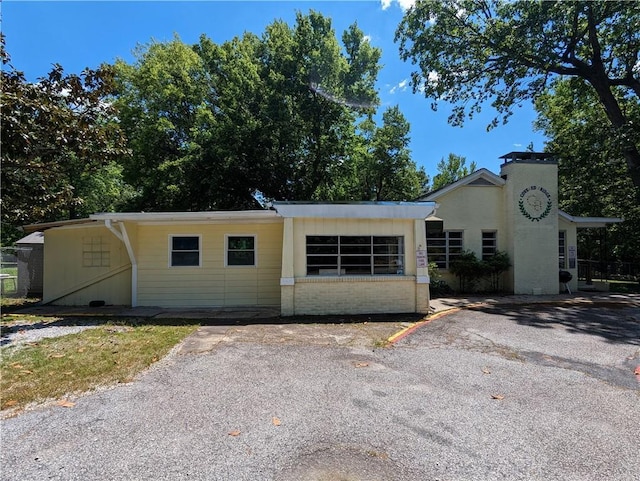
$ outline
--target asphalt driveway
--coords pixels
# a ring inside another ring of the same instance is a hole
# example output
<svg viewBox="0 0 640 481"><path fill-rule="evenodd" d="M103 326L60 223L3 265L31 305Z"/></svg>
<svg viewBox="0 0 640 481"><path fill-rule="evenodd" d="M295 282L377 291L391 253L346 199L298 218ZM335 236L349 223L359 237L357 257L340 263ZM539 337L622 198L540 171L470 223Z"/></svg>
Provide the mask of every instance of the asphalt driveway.
<svg viewBox="0 0 640 481"><path fill-rule="evenodd" d="M640 313L637 307L603 308L584 306L504 306L460 311L425 324L389 348L281 341L268 343L257 338L239 342L218 342L207 351L178 350L134 382L80 397L73 408L48 407L2 421L1 479L120 480L269 480L284 481L497 480L628 480L640 477L637 446L640 435L640 385L632 372L640 362ZM296 325L286 327L295 336Z"/></svg>

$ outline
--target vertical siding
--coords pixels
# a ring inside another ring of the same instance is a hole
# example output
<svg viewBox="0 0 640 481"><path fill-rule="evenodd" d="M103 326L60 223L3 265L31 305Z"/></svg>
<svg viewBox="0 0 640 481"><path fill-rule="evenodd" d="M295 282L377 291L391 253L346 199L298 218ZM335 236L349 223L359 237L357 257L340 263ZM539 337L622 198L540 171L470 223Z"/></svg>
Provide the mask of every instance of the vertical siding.
<svg viewBox="0 0 640 481"><path fill-rule="evenodd" d="M89 227L73 227L45 230L43 288L43 301L64 305L85 305L94 300L101 300L113 305L127 305L131 303L130 290L130 263L124 244L103 226L93 226ZM86 239L101 237L102 245L109 253L109 266L84 266L83 261L83 249Z"/></svg>
<svg viewBox="0 0 640 481"><path fill-rule="evenodd" d="M282 245L282 220L273 222L242 224L237 223L221 224L196 223L181 225L138 225L135 241L138 265L138 305L145 306L190 307L223 306L280 306L279 282L281 269ZM169 235L198 235L201 240L201 267L169 267ZM225 267L225 235L256 235L257 266L237 266Z"/></svg>

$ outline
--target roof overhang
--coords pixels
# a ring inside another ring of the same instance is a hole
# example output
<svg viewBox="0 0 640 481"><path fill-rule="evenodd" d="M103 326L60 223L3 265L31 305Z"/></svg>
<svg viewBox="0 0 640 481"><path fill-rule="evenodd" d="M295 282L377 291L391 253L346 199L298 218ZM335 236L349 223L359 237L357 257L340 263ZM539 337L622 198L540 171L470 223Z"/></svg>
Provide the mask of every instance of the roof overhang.
<svg viewBox="0 0 640 481"><path fill-rule="evenodd" d="M421 201L435 201L440 197L452 191L467 185L482 187L500 187L504 186L506 182L504 179L485 168L481 168L457 181L442 188L432 192L420 198ZM487 184L483 185L474 185L473 183L480 179L486 180Z"/></svg>
<svg viewBox="0 0 640 481"><path fill-rule="evenodd" d="M84 224L90 224L95 223L95 221L87 218L66 220L52 222L32 224L22 226L23 231L28 234L38 231L43 231L52 228L57 227L61 227L77 225Z"/></svg>
<svg viewBox="0 0 640 481"><path fill-rule="evenodd" d="M584 217L572 216L561 210L558 213L560 217L564 219L569 222L576 224L577 227L582 228L594 228L605 227L610 224L613 224L623 222L623 218L595 217Z"/></svg>
<svg viewBox="0 0 640 481"><path fill-rule="evenodd" d="M214 221L234 221L241 220L250 221L255 220L274 219L279 216L274 210L248 210L246 211L219 211L197 212L149 212L127 213L103 213L91 215L90 219L98 221L125 222L129 221L136 222L191 222Z"/></svg>
<svg viewBox="0 0 640 481"><path fill-rule="evenodd" d="M424 219L433 214L438 206L435 202L360 202L336 203L279 202L274 202L273 206L279 214L286 218L338 218L361 219Z"/></svg>

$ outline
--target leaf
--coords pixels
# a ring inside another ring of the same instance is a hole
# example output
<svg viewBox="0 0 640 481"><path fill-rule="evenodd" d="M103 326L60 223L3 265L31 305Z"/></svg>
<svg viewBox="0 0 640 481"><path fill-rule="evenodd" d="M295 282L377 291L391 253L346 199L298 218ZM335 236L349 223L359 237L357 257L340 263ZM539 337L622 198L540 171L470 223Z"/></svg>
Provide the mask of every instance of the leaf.
<svg viewBox="0 0 640 481"><path fill-rule="evenodd" d="M65 354L53 354L48 357L52 358L61 358L65 357Z"/></svg>
<svg viewBox="0 0 640 481"><path fill-rule="evenodd" d="M640 375L640 365L636 367L634 371L635 376L636 375Z"/></svg>
<svg viewBox="0 0 640 481"><path fill-rule="evenodd" d="M31 374L34 372L30 370L21 370L20 373L23 374Z"/></svg>
<svg viewBox="0 0 640 481"><path fill-rule="evenodd" d="M75 403L68 400L61 399L57 404L59 406L67 408L70 408L75 406Z"/></svg>
<svg viewBox="0 0 640 481"><path fill-rule="evenodd" d="M11 365L12 368L17 369L22 369L24 366L20 364L16 363L15 363Z"/></svg>
<svg viewBox="0 0 640 481"><path fill-rule="evenodd" d="M11 407L17 405L18 401L16 400L9 400L5 402L5 407Z"/></svg>
<svg viewBox="0 0 640 481"><path fill-rule="evenodd" d="M280 426L281 424L281 420L277 417L273 417L272 420L273 425L276 426Z"/></svg>
<svg viewBox="0 0 640 481"><path fill-rule="evenodd" d="M504 396L500 394L492 394L491 397L492 399L499 400L503 400L504 398Z"/></svg>
<svg viewBox="0 0 640 481"><path fill-rule="evenodd" d="M369 366L369 363L365 362L359 362L355 364L355 367L358 368L365 367Z"/></svg>
<svg viewBox="0 0 640 481"><path fill-rule="evenodd" d="M238 430L235 430L228 432L228 435L233 436L235 437L240 435L240 431Z"/></svg>
<svg viewBox="0 0 640 481"><path fill-rule="evenodd" d="M491 371L486 367L485 366L482 370L482 373L485 374L491 374Z"/></svg>

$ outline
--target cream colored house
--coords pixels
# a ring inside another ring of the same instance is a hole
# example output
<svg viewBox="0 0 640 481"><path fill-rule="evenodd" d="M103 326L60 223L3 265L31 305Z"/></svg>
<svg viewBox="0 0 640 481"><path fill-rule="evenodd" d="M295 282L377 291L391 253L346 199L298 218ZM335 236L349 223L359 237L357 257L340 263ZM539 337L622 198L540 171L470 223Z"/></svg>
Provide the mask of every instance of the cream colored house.
<svg viewBox="0 0 640 481"><path fill-rule="evenodd" d="M574 276L568 287L577 288L577 229L581 227L601 227L621 219L574 217L558 209L557 164L549 154L513 152L506 155L499 176L484 168L415 202L376 202L324 204L299 202L275 202L271 210L226 212L126 213L97 214L85 219L28 226L27 231L44 230L44 304L85 305L95 302L110 305L182 307L224 307L261 306L279 309L283 315L427 312L429 307L429 287L428 262L435 262L452 287L457 283L448 272L449 265L464 250L471 250L484 259L499 250L508 252L513 266L504 276L504 289L517 294L556 294L565 288L559 281L559 270L567 270Z"/></svg>
<svg viewBox="0 0 640 481"><path fill-rule="evenodd" d="M507 252L513 266L503 279L505 289L516 294L556 294L566 287L559 282L559 270L565 270L573 275L568 287L573 290L577 289L577 228L602 227L622 220L615 218L574 217L558 209L557 163L551 154L528 152L512 152L501 157L504 161L499 176L485 169L481 169L439 190L427 195L420 200L436 202L439 206L436 215L427 219L427 248L430 261L437 263L446 281L452 286L457 286L456 280L448 271L451 262L464 250L471 250L481 259L486 259L498 250Z"/></svg>
<svg viewBox="0 0 640 481"><path fill-rule="evenodd" d="M280 308L282 315L302 314L427 312L429 303L428 278L425 247L425 218L434 213L435 203L384 202L347 204L275 203L273 210L224 212L145 213L118 213L96 214L87 219L29 226L44 231L45 241L43 302L62 305L85 305L94 302L116 305L180 307L218 307L260 306Z"/></svg>

